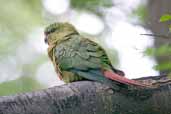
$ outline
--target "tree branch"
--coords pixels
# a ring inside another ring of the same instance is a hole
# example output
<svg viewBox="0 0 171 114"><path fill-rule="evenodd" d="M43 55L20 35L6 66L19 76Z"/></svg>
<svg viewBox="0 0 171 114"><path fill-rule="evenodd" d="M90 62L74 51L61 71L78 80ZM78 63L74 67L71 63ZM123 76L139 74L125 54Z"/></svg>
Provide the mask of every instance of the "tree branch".
<svg viewBox="0 0 171 114"><path fill-rule="evenodd" d="M155 89L131 90L123 90L115 91L104 85L96 82L86 81L82 81L80 82L76 82L69 84L38 91L30 93L20 94L14 96L10 96L0 97L0 114L170 114L171 112L171 85L169 84L160 87Z"/></svg>

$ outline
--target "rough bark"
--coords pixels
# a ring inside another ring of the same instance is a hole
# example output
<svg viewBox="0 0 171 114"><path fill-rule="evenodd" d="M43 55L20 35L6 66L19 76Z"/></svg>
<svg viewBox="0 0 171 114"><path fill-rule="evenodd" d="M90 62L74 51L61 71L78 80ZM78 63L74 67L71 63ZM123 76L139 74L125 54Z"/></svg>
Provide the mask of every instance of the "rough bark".
<svg viewBox="0 0 171 114"><path fill-rule="evenodd" d="M118 91L111 89L104 85L96 82L86 81L82 81L80 82L76 82L69 84L38 91L30 93L21 94L13 96L0 97L0 114L170 114L171 112L171 85L169 84L153 89L140 89L132 90L122 89Z"/></svg>

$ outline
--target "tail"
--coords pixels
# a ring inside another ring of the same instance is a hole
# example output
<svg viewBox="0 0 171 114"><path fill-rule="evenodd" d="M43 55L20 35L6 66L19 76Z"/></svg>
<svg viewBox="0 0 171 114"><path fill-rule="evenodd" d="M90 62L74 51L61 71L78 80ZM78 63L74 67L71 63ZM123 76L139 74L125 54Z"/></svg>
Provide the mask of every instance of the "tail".
<svg viewBox="0 0 171 114"><path fill-rule="evenodd" d="M126 78L115 73L110 71L104 71L104 76L109 79L122 83L122 84L131 85L142 87L148 87L148 85L143 84L137 81Z"/></svg>

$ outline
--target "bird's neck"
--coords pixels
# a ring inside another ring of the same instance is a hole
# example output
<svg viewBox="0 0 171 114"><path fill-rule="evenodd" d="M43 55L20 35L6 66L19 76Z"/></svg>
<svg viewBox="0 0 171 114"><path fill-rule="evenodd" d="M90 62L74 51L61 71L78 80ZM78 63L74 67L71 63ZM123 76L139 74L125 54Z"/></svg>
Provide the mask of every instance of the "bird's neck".
<svg viewBox="0 0 171 114"><path fill-rule="evenodd" d="M54 47L64 41L72 37L69 37L73 35L80 34L76 31L68 31L64 33L61 33L63 32L56 34L55 35L56 38L52 41L51 42L49 45L48 50L48 54L51 60L54 62L56 60L52 57L54 57Z"/></svg>

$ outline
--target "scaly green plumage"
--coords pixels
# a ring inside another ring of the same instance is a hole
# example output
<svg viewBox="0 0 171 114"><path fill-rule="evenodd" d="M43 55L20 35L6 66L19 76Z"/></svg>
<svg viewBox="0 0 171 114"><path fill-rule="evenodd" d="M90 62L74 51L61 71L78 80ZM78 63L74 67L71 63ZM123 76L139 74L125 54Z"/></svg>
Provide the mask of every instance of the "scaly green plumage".
<svg viewBox="0 0 171 114"><path fill-rule="evenodd" d="M71 24L65 23L56 23L47 27L45 31L46 36L46 40L49 45L48 52L48 54L50 58L53 63L58 74L60 74L60 78L66 82L71 82L86 79L93 80L108 84L113 85L112 81L104 77L102 71L105 70L110 70L116 72L120 72L113 67L106 53L102 47L101 47L96 43L88 39L81 36Z"/></svg>

